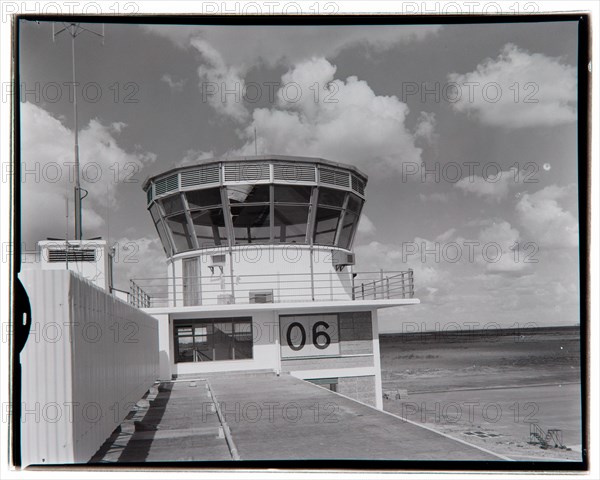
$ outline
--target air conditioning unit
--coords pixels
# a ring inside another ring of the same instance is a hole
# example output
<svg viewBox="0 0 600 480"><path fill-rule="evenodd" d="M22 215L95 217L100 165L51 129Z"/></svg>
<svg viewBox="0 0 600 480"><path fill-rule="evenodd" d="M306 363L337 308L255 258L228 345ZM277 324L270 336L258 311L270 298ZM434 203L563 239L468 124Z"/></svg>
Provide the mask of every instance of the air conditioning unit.
<svg viewBox="0 0 600 480"><path fill-rule="evenodd" d="M265 290L261 291L249 291L249 302L250 304L273 303L273 290Z"/></svg>
<svg viewBox="0 0 600 480"><path fill-rule="evenodd" d="M225 265L226 261L226 255L224 254L214 254L216 255L211 255L210 260L208 266L211 272L211 274L214 274L215 268L216 266L223 274L223 269Z"/></svg>
<svg viewBox="0 0 600 480"><path fill-rule="evenodd" d="M342 270L345 266L354 265L355 263L355 254L341 251L337 250L332 250L332 263L336 270Z"/></svg>
<svg viewBox="0 0 600 480"><path fill-rule="evenodd" d="M223 305L234 304L235 302L234 296L231 294L218 294L217 297L217 304L219 305Z"/></svg>
<svg viewBox="0 0 600 480"><path fill-rule="evenodd" d="M211 255L211 262L210 264L214 266L221 266L225 265L226 261L226 255L224 254L214 254L216 255Z"/></svg>

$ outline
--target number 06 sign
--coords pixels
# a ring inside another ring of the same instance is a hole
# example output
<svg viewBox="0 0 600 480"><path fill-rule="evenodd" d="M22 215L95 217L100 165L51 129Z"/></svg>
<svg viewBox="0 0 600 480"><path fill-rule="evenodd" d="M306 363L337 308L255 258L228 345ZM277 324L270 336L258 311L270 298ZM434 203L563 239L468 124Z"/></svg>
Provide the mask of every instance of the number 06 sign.
<svg viewBox="0 0 600 480"><path fill-rule="evenodd" d="M339 343L338 316L334 314L330 315L314 315L280 316L280 330L281 354L282 358L293 358L311 356L330 356L339 354Z"/></svg>

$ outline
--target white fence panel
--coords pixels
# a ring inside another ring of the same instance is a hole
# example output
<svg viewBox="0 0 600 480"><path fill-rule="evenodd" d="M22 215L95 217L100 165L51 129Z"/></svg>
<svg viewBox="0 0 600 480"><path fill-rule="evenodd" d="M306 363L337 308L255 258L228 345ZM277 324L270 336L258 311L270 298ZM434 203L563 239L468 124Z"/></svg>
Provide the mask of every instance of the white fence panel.
<svg viewBox="0 0 600 480"><path fill-rule="evenodd" d="M141 311L112 296L78 276L66 271L27 271L20 274L31 304L31 332L20 357L22 365L22 431L21 448L23 465L37 464L86 463L158 377L159 352L157 320Z"/></svg>

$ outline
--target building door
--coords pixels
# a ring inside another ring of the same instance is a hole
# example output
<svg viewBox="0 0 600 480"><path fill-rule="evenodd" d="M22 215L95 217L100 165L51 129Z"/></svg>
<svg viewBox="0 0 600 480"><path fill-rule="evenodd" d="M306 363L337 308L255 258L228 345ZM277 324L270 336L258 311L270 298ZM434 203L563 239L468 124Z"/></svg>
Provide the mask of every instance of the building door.
<svg viewBox="0 0 600 480"><path fill-rule="evenodd" d="M199 257L189 258L183 259L183 294L184 306L193 306L201 304L200 297L199 259Z"/></svg>

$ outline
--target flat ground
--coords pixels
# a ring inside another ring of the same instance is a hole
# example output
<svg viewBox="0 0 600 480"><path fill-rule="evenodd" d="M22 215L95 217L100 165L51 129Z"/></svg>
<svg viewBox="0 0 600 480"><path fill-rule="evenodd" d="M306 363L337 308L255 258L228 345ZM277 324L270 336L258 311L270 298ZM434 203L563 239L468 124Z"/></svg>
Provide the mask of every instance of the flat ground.
<svg viewBox="0 0 600 480"><path fill-rule="evenodd" d="M244 373L211 375L203 379L161 383L156 394L151 394L149 402L142 402L139 410L131 414L106 442L90 463L237 460L347 459L390 460L466 460L497 461L506 459L485 450L457 440L338 395L326 389L286 375Z"/></svg>
<svg viewBox="0 0 600 480"><path fill-rule="evenodd" d="M460 334L438 333L426 334L382 335L381 345L383 388L389 398L384 399L385 410L517 460L581 460L581 401L579 328L557 328L514 331L467 332ZM563 443L571 450L554 448L545 449L529 444L531 423L536 424L544 430L562 429Z"/></svg>

